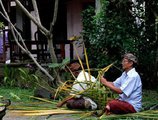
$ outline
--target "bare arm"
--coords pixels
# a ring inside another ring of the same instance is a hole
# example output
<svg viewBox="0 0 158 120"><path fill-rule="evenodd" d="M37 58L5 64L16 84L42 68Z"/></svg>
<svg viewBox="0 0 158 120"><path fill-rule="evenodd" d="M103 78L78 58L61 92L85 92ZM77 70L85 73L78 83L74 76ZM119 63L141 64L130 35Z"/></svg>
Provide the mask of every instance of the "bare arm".
<svg viewBox="0 0 158 120"><path fill-rule="evenodd" d="M113 91L119 94L122 94L122 90L121 89L114 86L113 82L110 82L108 81L103 77L102 76L100 80L102 84L109 88Z"/></svg>

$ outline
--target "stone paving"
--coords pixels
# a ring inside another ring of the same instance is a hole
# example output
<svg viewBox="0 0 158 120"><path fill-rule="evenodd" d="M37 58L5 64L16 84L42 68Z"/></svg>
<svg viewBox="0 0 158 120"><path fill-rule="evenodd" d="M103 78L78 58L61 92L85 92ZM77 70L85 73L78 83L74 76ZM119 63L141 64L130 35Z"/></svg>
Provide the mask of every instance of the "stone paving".
<svg viewBox="0 0 158 120"><path fill-rule="evenodd" d="M7 109L6 114L3 118L3 120L76 120L80 119L71 114L56 115L48 116L50 117L46 116L30 116L32 117L24 116L15 116L8 110Z"/></svg>
<svg viewBox="0 0 158 120"><path fill-rule="evenodd" d="M46 120L46 116L36 116L32 117L24 116L15 116L11 114L9 110L8 111L7 109L6 114L3 118L3 120Z"/></svg>

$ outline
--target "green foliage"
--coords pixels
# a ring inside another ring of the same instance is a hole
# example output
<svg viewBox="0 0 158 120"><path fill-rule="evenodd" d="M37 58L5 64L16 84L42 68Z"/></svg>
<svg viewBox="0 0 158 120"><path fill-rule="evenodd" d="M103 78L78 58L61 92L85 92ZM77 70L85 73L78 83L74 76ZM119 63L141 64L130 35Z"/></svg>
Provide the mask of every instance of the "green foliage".
<svg viewBox="0 0 158 120"><path fill-rule="evenodd" d="M88 46L89 50L88 52L94 53L92 57L90 53L90 60L94 62L95 67L100 67L111 62L116 60L120 60L120 55L128 51L137 53L137 42L140 40L136 37L140 35L140 30L139 32L136 24L134 24L135 18L134 16L130 15L130 13L126 9L130 9L129 2L123 2L125 1L119 2L113 1L113 3L106 0L103 0L102 5L101 12L95 15L94 16L94 11L91 7L84 11L83 14L83 24L84 28L82 33L87 46ZM100 61L96 65L95 61ZM126 8L122 7L124 6L128 7Z"/></svg>
<svg viewBox="0 0 158 120"><path fill-rule="evenodd" d="M10 102L20 101L25 102L25 103L31 100L29 98L28 96L32 96L33 94L33 89L29 88L30 89L24 89L17 87L10 87L6 86L8 87L1 86L0 92L0 96L1 94L4 98L5 99L9 99L12 101Z"/></svg>
<svg viewBox="0 0 158 120"><path fill-rule="evenodd" d="M34 74L30 73L29 69L27 68L18 68L19 76L19 78L17 78L18 86L23 87L29 88L30 87L35 87L37 82L38 82L38 77Z"/></svg>
<svg viewBox="0 0 158 120"><path fill-rule="evenodd" d="M5 66L4 71L4 77L3 82L5 86L11 86L11 87L15 86L13 87L17 86L22 88L35 87L37 82L38 82L38 78L35 74L31 73L29 68L17 68L9 67Z"/></svg>
<svg viewBox="0 0 158 120"><path fill-rule="evenodd" d="M10 97L16 100L20 101L21 99L21 98L12 92L10 92Z"/></svg>
<svg viewBox="0 0 158 120"><path fill-rule="evenodd" d="M2 22L0 22L0 29L4 28L4 23Z"/></svg>
<svg viewBox="0 0 158 120"><path fill-rule="evenodd" d="M16 78L18 75L18 70L14 68L10 68L6 66L4 68L4 77L3 82L5 86L15 86L16 84Z"/></svg>
<svg viewBox="0 0 158 120"><path fill-rule="evenodd" d="M54 69L56 68L65 69L65 67L69 62L70 64L70 58L67 58L63 59L64 60L60 63L52 63L48 65L50 69L51 68L55 68Z"/></svg>
<svg viewBox="0 0 158 120"><path fill-rule="evenodd" d="M114 61L121 61L121 55L127 52L131 52L137 55L139 61L138 72L140 72L145 82L145 86L149 88L151 87L154 88L157 86L158 82L156 82L157 76L156 74L158 70L157 55L157 49L158 41L156 36L157 34L157 24L155 23L157 16L157 6L156 8L157 1L149 2L151 1L146 1L146 5L144 8L142 4L145 1L139 1L135 4L131 2L120 0L122 1L115 0L111 1L107 0L102 0L102 7L100 13L95 14L95 9L92 7L87 8L82 14L83 18L83 29L82 33L85 43L89 57L90 65L94 67L99 68L110 63ZM150 87L149 84L147 84L150 83Z"/></svg>

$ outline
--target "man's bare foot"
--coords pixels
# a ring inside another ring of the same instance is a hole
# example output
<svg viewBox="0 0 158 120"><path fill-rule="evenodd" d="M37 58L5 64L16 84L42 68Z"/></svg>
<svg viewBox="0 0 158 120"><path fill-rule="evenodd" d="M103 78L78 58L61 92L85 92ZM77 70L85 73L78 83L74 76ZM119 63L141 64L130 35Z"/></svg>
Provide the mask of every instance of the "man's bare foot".
<svg viewBox="0 0 158 120"><path fill-rule="evenodd" d="M108 104L105 108L105 113L106 115L110 115L111 114L110 110L110 106Z"/></svg>

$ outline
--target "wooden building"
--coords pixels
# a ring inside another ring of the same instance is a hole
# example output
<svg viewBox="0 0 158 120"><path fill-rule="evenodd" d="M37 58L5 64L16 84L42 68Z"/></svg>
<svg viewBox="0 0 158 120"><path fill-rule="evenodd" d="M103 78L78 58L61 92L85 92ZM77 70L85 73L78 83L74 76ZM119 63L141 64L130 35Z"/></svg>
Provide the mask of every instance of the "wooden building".
<svg viewBox="0 0 158 120"><path fill-rule="evenodd" d="M82 20L81 13L89 4L94 5L94 0L59 0L58 14L56 23L54 27L53 34L54 46L58 59L62 59L66 57L70 57L71 59L75 59L77 58L72 46L68 40L70 37L75 36L80 36L80 32L82 31ZM29 49L34 55L38 60L42 60L44 61L49 58L48 48L47 46L46 37L43 35L41 33L36 26L22 11L16 4L14 0L2 0L9 15L12 22L19 31L21 34L27 45ZM21 61L22 60L26 60L26 58L22 51L17 46L14 41L9 28L7 21L1 16L0 17L0 21L4 22L5 26L6 26L5 29L1 30L0 39L0 44L1 48L0 59L1 62L6 62L7 60L11 60L11 62ZM49 29L50 24L53 18L54 2L54 0L37 0L37 3L39 10L40 17L42 25ZM20 0L22 3L31 14L34 15L35 13L32 6L31 0ZM82 45L77 45L77 49L82 59L83 56L83 49ZM1 7L0 10L2 10Z"/></svg>

